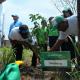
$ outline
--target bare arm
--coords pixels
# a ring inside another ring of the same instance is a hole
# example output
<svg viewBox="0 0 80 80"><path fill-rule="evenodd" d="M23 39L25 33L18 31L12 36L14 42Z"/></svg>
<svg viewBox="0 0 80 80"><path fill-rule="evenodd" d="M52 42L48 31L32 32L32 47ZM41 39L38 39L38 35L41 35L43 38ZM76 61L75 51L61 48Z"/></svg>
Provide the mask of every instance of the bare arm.
<svg viewBox="0 0 80 80"><path fill-rule="evenodd" d="M65 40L57 40L56 42L50 50L51 51L53 51L60 47L64 41Z"/></svg>

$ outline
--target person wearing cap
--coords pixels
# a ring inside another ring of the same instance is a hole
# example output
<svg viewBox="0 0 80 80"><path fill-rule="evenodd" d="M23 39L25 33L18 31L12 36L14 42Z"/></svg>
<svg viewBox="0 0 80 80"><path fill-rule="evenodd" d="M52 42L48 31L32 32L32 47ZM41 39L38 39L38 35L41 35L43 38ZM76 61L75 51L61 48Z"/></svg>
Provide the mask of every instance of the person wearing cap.
<svg viewBox="0 0 80 80"><path fill-rule="evenodd" d="M20 22L19 20L19 16L15 14L13 15L11 15L14 21L12 22L9 29L9 34L11 30L15 27L21 26L22 24L21 20Z"/></svg>
<svg viewBox="0 0 80 80"><path fill-rule="evenodd" d="M73 13L70 8L66 8L68 9L64 9L62 12L65 19L66 18L73 15Z"/></svg>
<svg viewBox="0 0 80 80"><path fill-rule="evenodd" d="M66 37L70 35L70 34L75 36L79 36L78 33L79 35L78 30L78 23L77 16L75 15L73 15L67 18L61 17L63 16L58 16L53 19L52 22L55 26L55 28L56 26L59 31L59 36L56 42L52 47L50 50L50 51L54 51L55 50L60 46L62 45L66 38ZM80 56L78 53L77 57L78 63L80 67ZM80 41L79 42L80 44Z"/></svg>
<svg viewBox="0 0 80 80"><path fill-rule="evenodd" d="M66 50L64 51L70 51L71 55L71 59L75 58L75 51L71 41L70 40L68 36L63 44L62 43L61 49L62 51ZM64 19L65 18L69 17L73 15L73 13L70 8L66 8L62 11L63 15ZM75 36L74 36L70 34L69 36L70 36L74 43L75 43ZM73 28L74 28L74 27L73 26Z"/></svg>
<svg viewBox="0 0 80 80"><path fill-rule="evenodd" d="M30 48L31 49L33 53L32 60L32 66L36 66L36 62L38 55L37 54L38 52L35 46L33 44L32 46L32 41L30 33L27 25L20 25L22 26L13 28L9 34L9 39L11 43L13 49L16 56L16 60L22 60L22 56L23 48L25 47L26 48Z"/></svg>

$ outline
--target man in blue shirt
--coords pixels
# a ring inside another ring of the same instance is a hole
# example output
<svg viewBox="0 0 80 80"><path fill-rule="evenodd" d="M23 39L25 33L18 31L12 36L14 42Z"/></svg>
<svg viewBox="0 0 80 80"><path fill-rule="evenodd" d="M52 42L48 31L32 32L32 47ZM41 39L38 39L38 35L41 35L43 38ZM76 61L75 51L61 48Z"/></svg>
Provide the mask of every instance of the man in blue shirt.
<svg viewBox="0 0 80 80"><path fill-rule="evenodd" d="M22 25L22 22L19 21L19 16L15 14L16 15L11 15L14 21L15 22L11 23L9 30L9 34L11 30L12 29L15 27L18 27Z"/></svg>

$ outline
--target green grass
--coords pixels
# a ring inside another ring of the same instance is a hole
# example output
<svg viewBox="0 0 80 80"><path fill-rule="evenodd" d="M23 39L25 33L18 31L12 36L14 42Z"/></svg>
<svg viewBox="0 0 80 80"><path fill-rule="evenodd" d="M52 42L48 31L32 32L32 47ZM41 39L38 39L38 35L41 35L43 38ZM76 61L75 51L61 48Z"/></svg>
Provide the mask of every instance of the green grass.
<svg viewBox="0 0 80 80"><path fill-rule="evenodd" d="M31 50L27 49L25 49L24 48L23 53L22 59L29 65L31 65L31 61L32 57L33 54Z"/></svg>
<svg viewBox="0 0 80 80"><path fill-rule="evenodd" d="M9 64L10 63L15 62L15 54L14 54L12 49L11 48L3 47L5 48L0 48L0 62L1 62L5 65ZM25 49L23 51L22 61L23 60L30 64L31 62L32 54L31 50Z"/></svg>

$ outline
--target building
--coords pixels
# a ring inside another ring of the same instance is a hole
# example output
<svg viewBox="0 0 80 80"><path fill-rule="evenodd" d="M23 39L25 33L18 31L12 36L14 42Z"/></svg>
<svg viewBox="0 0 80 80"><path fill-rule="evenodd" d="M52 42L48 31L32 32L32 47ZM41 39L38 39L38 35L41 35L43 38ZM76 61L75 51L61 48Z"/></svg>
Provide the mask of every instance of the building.
<svg viewBox="0 0 80 80"><path fill-rule="evenodd" d="M2 10L2 3L7 0L0 0L0 48L1 46L1 39L2 35L1 37L2 32L1 27L2 27L1 22Z"/></svg>

